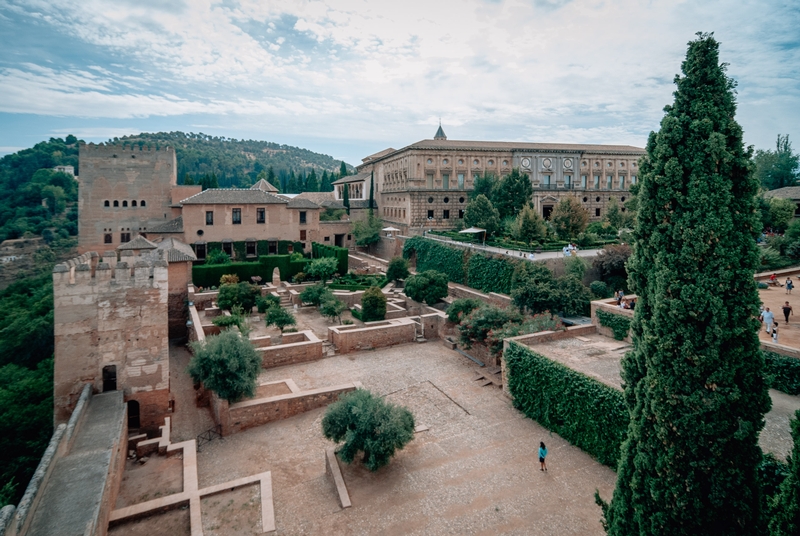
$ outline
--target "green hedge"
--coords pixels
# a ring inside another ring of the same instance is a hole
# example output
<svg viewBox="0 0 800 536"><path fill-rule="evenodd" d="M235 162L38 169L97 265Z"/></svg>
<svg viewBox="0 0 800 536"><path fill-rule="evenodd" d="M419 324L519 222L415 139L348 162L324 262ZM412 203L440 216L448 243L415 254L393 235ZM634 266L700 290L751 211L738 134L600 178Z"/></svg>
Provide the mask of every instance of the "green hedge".
<svg viewBox="0 0 800 536"><path fill-rule="evenodd" d="M616 469L621 445L626 436L629 419L622 392L549 359L514 341L510 341L508 349L504 352L509 390L514 400L514 405L528 417L565 438L569 442L596 457L598 461Z"/></svg>
<svg viewBox="0 0 800 536"><path fill-rule="evenodd" d="M192 271L192 277L194 285L204 287L219 286L222 275L231 274L235 274L239 277L239 281L250 282L252 276L261 276L263 281L271 281L271 270L267 276L262 264L258 262L246 262L242 263L234 263L223 265L201 265L193 266Z"/></svg>
<svg viewBox="0 0 800 536"><path fill-rule="evenodd" d="M800 359L781 355L773 352L765 351L764 354L767 370L766 375L770 387L781 391L791 395L796 395L800 394Z"/></svg>
<svg viewBox="0 0 800 536"><path fill-rule="evenodd" d="M245 262L248 259L254 259L257 257L246 257L246 242L244 241L232 241L233 260ZM295 242L284 240L279 240L277 246L279 255L288 255L290 244L294 252L304 252L301 242ZM256 240L256 252L258 258L267 255L269 250L269 241L265 240ZM222 250L222 242L208 242L206 246L209 253L214 250Z"/></svg>
<svg viewBox="0 0 800 536"><path fill-rule="evenodd" d="M337 272L341 275L347 274L349 270L348 249L346 248L335 246L330 246L314 242L312 245L312 257L315 258L332 257L337 258L338 262Z"/></svg>
<svg viewBox="0 0 800 536"><path fill-rule="evenodd" d="M512 275L516 266L519 261L514 261L501 257L490 257L483 254L477 253L470 255L468 265L468 275L467 280L470 287L486 292L495 292L509 295L511 292L511 285Z"/></svg>

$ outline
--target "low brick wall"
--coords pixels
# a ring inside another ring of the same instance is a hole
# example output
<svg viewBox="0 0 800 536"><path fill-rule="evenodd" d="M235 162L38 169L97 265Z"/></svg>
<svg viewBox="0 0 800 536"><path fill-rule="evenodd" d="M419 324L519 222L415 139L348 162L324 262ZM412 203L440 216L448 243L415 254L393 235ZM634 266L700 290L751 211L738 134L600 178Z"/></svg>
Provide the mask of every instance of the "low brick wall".
<svg viewBox="0 0 800 536"><path fill-rule="evenodd" d="M452 282L448 284L449 288L449 296L457 299L460 298L470 298L477 299L489 303L498 307L509 307L513 304L510 296L496 293L484 293L466 286L456 284Z"/></svg>
<svg viewBox="0 0 800 536"><path fill-rule="evenodd" d="M261 348L268 347L272 345L272 340L271 336L262 336L260 337L256 337L248 339L255 348Z"/></svg>
<svg viewBox="0 0 800 536"><path fill-rule="evenodd" d="M613 329L601 325L597 315L597 310L602 310L608 313L618 315L625 316L632 320L634 315L634 311L629 309L623 309L619 307L614 299L609 299L605 300L599 300L591 302L591 319L593 324L597 327L597 333L609 338L613 338ZM624 338L624 342L631 343L630 331L628 336ZM636 298L635 294L624 297L627 299Z"/></svg>
<svg viewBox="0 0 800 536"><path fill-rule="evenodd" d="M221 425L223 437L235 433L271 422L284 419L318 408L326 406L334 402L343 394L362 387L359 381L345 384L287 394L265 398L248 400L232 404L220 399L214 394L211 402L212 410L216 423Z"/></svg>
<svg viewBox="0 0 800 536"><path fill-rule="evenodd" d="M262 368L267 369L287 365L318 360L323 358L322 341L310 330L306 330L291 334L285 334L283 340L285 341L287 336L291 336L289 340L299 340L300 342L285 343L278 345L264 347L255 349L261 354L262 360Z"/></svg>
<svg viewBox="0 0 800 536"><path fill-rule="evenodd" d="M419 321L422 328L422 336L428 340L433 340L443 338L447 336L452 336L454 332L456 324L451 323L448 321L445 313L441 311L436 311L431 313L425 314L419 316Z"/></svg>
<svg viewBox="0 0 800 536"><path fill-rule="evenodd" d="M334 326L328 328L328 340L336 346L338 353L345 354L356 351L383 347L412 342L416 339L417 322L407 317L371 323L366 323L364 327L350 326Z"/></svg>
<svg viewBox="0 0 800 536"><path fill-rule="evenodd" d="M762 351L767 351L775 353L784 356L796 358L800 358L800 350L795 348L769 342L761 341L760 347Z"/></svg>

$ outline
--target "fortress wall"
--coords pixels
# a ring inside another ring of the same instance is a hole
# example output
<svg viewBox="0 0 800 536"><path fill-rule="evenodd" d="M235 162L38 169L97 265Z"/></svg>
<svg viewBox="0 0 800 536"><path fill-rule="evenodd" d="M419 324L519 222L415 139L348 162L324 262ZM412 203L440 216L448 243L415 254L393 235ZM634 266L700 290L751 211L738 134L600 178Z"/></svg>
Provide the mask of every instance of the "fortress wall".
<svg viewBox="0 0 800 536"><path fill-rule="evenodd" d="M116 367L116 388L123 391L126 400L139 400L142 428L158 427L169 408L168 313L168 264L164 261L146 261L140 258L131 258L134 263L120 262L112 269L109 263L93 263L97 258L96 254L87 261L86 255L54 267L53 275L54 289L55 358L54 389L56 423L67 419L76 401L83 383L91 382L96 393L104 390L103 367L111 365Z"/></svg>

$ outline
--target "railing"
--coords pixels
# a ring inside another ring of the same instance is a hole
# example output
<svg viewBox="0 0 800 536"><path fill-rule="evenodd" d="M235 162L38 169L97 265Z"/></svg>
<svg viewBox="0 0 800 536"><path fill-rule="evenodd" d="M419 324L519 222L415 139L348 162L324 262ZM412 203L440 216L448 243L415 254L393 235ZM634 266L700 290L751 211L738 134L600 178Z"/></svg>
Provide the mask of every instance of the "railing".
<svg viewBox="0 0 800 536"><path fill-rule="evenodd" d="M576 190L583 189L572 183L566 184L552 183L546 184L541 183L538 187L534 187L534 190L538 189L541 190L572 190L574 189Z"/></svg>
<svg viewBox="0 0 800 536"><path fill-rule="evenodd" d="M199 453L203 444L209 443L216 438L222 438L222 426L218 424L212 428L201 434L197 436L196 447Z"/></svg>

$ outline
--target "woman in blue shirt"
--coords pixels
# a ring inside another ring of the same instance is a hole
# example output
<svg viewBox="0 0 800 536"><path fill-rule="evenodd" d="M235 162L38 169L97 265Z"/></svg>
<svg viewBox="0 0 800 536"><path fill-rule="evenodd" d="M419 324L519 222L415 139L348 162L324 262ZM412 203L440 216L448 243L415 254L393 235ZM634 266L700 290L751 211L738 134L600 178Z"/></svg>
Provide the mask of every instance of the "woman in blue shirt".
<svg viewBox="0 0 800 536"><path fill-rule="evenodd" d="M547 471L546 463L547 449L544 442L540 442L539 453L538 451L539 456L539 460L541 467L541 471Z"/></svg>

